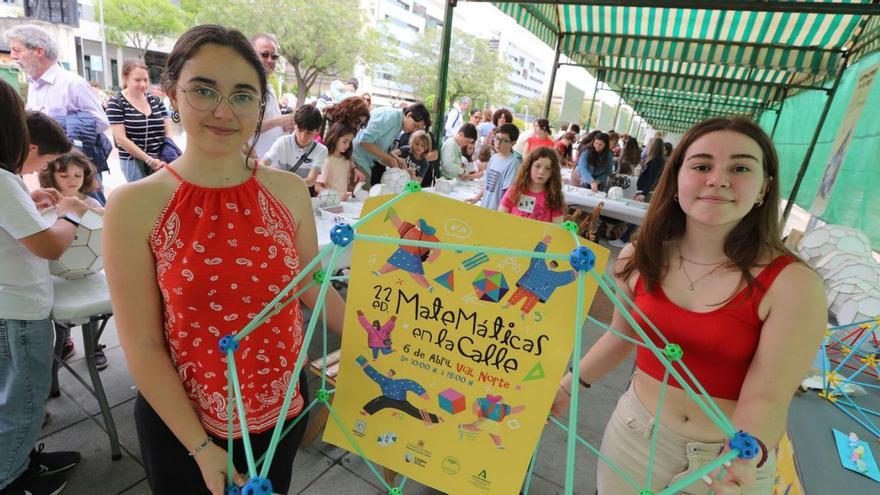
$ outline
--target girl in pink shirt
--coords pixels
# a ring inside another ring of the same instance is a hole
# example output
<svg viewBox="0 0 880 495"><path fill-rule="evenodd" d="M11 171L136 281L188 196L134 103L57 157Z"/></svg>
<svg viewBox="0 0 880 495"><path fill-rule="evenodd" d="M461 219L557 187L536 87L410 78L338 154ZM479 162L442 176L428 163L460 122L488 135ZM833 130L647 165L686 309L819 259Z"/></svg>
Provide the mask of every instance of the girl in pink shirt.
<svg viewBox="0 0 880 495"><path fill-rule="evenodd" d="M524 158L511 187L507 190L500 203L499 211L540 221L562 224L565 206L562 188L561 172L558 155L552 148L541 147L534 150Z"/></svg>
<svg viewBox="0 0 880 495"><path fill-rule="evenodd" d="M348 199L352 194L349 190L349 178L354 167L351 157L352 151L351 142L355 135L355 130L343 123L334 123L330 128L325 139L325 144L328 149L328 156L323 169L316 181L316 190L319 192L327 188L335 190L342 201Z"/></svg>

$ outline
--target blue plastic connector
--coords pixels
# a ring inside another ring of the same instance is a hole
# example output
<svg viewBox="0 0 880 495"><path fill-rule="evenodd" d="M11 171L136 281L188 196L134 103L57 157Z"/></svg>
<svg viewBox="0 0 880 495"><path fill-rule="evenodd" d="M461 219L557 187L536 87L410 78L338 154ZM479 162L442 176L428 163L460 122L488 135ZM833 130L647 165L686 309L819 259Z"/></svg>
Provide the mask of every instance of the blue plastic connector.
<svg viewBox="0 0 880 495"><path fill-rule="evenodd" d="M227 486L224 491L224 495L241 495L241 488L235 485L231 485L233 486Z"/></svg>
<svg viewBox="0 0 880 495"><path fill-rule="evenodd" d="M351 225L344 223L338 223L331 228L330 235L331 241L336 245L340 247L346 247L354 240L354 230Z"/></svg>
<svg viewBox="0 0 880 495"><path fill-rule="evenodd" d="M220 339L219 346L221 353L225 356L230 351L234 352L238 350L239 346L239 342L235 341L233 335L227 335Z"/></svg>
<svg viewBox="0 0 880 495"><path fill-rule="evenodd" d="M272 484L269 479L260 477L251 477L241 490L242 495L272 495Z"/></svg>
<svg viewBox="0 0 880 495"><path fill-rule="evenodd" d="M589 271L593 269L596 261L596 257L592 250L585 246L581 246L574 249L571 253L570 258L570 262L573 268L578 271Z"/></svg>
<svg viewBox="0 0 880 495"><path fill-rule="evenodd" d="M729 443L730 448L738 451L739 453L738 457L741 459L752 459L761 453L761 448L755 437L743 431L737 431L730 440Z"/></svg>

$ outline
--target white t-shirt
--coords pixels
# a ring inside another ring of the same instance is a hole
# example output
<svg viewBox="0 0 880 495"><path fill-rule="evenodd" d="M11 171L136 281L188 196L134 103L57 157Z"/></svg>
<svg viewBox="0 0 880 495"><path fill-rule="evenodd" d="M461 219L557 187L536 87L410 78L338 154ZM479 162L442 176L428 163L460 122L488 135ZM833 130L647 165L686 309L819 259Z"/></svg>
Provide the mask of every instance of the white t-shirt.
<svg viewBox="0 0 880 495"><path fill-rule="evenodd" d="M277 140L284 135L284 131L282 127L277 127L270 129L265 129L261 130L260 136L254 148L254 152L259 159L264 158L266 154L275 142ZM268 120L282 115L280 108L271 85L270 86L265 105L265 109L263 119Z"/></svg>
<svg viewBox="0 0 880 495"><path fill-rule="evenodd" d="M306 178L313 167L320 172L323 168L328 153L326 148L323 144L315 142L306 146L305 148L300 148L296 141L295 134L290 134L278 138L266 154L265 159L269 160L270 166L283 170L292 171L295 165L299 162L300 158L311 149L311 151L306 159L296 171L297 175Z"/></svg>
<svg viewBox="0 0 880 495"><path fill-rule="evenodd" d="M483 194L481 204L486 209L497 210L500 204L505 192L510 186L516 174L519 162L514 154L504 157L497 153L491 156L489 163L483 178Z"/></svg>
<svg viewBox="0 0 880 495"><path fill-rule="evenodd" d="M47 229L51 226L39 213L24 183L20 177L4 169L0 169L0 318L22 320L39 320L48 318L51 311L54 297L52 280L47 260L42 259L30 252L19 240Z"/></svg>

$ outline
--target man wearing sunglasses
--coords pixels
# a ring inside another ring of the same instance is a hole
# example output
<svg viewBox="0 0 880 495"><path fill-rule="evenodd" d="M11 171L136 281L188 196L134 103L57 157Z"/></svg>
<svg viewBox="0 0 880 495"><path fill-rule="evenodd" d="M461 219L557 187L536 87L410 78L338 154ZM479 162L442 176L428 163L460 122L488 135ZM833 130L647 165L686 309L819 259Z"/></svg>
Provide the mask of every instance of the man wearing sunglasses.
<svg viewBox="0 0 880 495"><path fill-rule="evenodd" d="M283 116L271 83L268 88L263 119L259 138L254 146L254 153L258 159L262 159L277 139L293 130L295 126L292 113ZM251 38L252 45L268 76L274 73L278 58L278 45L273 37L265 33L260 33Z"/></svg>

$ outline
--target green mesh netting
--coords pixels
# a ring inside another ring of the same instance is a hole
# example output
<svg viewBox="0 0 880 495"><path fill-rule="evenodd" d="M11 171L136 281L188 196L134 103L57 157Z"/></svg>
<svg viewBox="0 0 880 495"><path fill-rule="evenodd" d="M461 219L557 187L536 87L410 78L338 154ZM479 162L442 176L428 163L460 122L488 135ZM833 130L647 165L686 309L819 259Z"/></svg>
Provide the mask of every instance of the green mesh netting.
<svg viewBox="0 0 880 495"><path fill-rule="evenodd" d="M880 95L880 83L875 81L840 170L827 208L821 219L827 222L857 228L866 233L875 249L880 249L880 186ZM785 101L774 138L780 158L782 196L788 198L826 101L826 93L819 91L803 91ZM836 136L854 89L854 83L862 71L880 62L880 51L863 58L846 70L838 88L795 201L798 206L808 210L812 205ZM772 129L777 115L774 111L763 113L759 121L768 134Z"/></svg>

